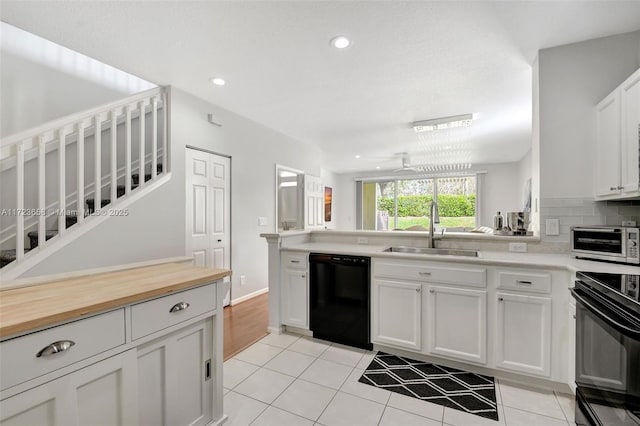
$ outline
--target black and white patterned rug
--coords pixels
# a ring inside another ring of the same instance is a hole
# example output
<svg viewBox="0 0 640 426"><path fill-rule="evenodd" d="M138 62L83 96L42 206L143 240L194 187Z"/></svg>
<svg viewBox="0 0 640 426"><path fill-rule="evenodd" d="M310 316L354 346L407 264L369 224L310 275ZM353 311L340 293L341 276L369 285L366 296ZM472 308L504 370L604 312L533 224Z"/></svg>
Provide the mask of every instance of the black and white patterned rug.
<svg viewBox="0 0 640 426"><path fill-rule="evenodd" d="M496 401L494 378L465 371L379 352L359 380L360 382L412 397L498 421Z"/></svg>

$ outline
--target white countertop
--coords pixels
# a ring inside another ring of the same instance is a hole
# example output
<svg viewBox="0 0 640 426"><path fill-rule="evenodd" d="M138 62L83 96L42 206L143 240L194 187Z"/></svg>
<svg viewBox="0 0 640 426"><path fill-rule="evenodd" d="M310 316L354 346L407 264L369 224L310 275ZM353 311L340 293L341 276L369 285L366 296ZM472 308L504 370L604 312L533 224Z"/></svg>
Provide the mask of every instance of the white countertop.
<svg viewBox="0 0 640 426"><path fill-rule="evenodd" d="M443 262L474 264L482 264L500 266L521 266L567 270L571 272L581 271L636 274L640 274L640 267L611 263L578 259L568 254L522 253L480 250L477 257L419 254L383 252L389 245L348 244L334 243L317 243L311 242L282 247L283 250L340 254L347 254L380 258L436 261Z"/></svg>

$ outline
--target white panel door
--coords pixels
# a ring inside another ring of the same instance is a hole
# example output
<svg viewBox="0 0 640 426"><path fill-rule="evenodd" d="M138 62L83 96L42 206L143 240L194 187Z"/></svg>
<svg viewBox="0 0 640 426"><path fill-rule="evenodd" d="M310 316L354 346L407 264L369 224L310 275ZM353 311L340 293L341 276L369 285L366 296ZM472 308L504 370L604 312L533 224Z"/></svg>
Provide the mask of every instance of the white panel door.
<svg viewBox="0 0 640 426"><path fill-rule="evenodd" d="M640 70L638 70L622 84L621 89L621 125L622 173L622 188L623 193L636 192L639 190L640 172Z"/></svg>
<svg viewBox="0 0 640 426"><path fill-rule="evenodd" d="M510 294L506 293L497 293L498 299L496 345L496 367L547 377L550 375L551 343L551 298Z"/></svg>
<svg viewBox="0 0 640 426"><path fill-rule="evenodd" d="M458 359L486 364L487 321L487 292L483 291L431 285L429 288L427 316L428 338L428 352L435 354Z"/></svg>
<svg viewBox="0 0 640 426"><path fill-rule="evenodd" d="M373 284L372 310L373 320L372 342L417 350L421 349L421 315L422 305L421 284L409 282L374 279Z"/></svg>
<svg viewBox="0 0 640 426"><path fill-rule="evenodd" d="M186 149L186 225L187 229L186 248L187 256L192 256L196 265L224 269L230 269L230 171L230 158L192 149ZM228 305L230 301L230 277L225 277L224 281L225 285L224 306Z"/></svg>
<svg viewBox="0 0 640 426"><path fill-rule="evenodd" d="M596 196L602 196L619 194L621 164L620 139L620 92L616 90L597 105L596 109L597 113L597 121L595 171L595 192Z"/></svg>

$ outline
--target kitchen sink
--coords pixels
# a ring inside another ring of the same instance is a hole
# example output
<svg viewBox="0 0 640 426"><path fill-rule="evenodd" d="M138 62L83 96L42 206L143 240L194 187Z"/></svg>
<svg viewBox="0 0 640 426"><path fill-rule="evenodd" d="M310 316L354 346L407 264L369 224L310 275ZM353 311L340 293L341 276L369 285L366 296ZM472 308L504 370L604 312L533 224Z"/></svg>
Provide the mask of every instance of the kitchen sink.
<svg viewBox="0 0 640 426"><path fill-rule="evenodd" d="M424 248L401 246L392 246L394 247L389 247L382 251L387 252L404 253L413 254L419 254L442 255L457 256L478 257L478 252L475 250L455 249L441 248Z"/></svg>

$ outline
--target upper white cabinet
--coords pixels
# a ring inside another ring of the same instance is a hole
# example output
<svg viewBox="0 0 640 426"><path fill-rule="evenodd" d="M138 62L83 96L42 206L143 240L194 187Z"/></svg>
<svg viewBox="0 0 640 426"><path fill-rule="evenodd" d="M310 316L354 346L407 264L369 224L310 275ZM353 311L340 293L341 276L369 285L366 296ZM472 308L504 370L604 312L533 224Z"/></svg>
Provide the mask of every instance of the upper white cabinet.
<svg viewBox="0 0 640 426"><path fill-rule="evenodd" d="M596 106L597 123L595 167L595 196L603 199L618 199L639 197L640 145L640 69L633 74Z"/></svg>
<svg viewBox="0 0 640 426"><path fill-rule="evenodd" d="M305 175L305 229L309 229L320 228L324 226L324 187L320 178L315 176Z"/></svg>

